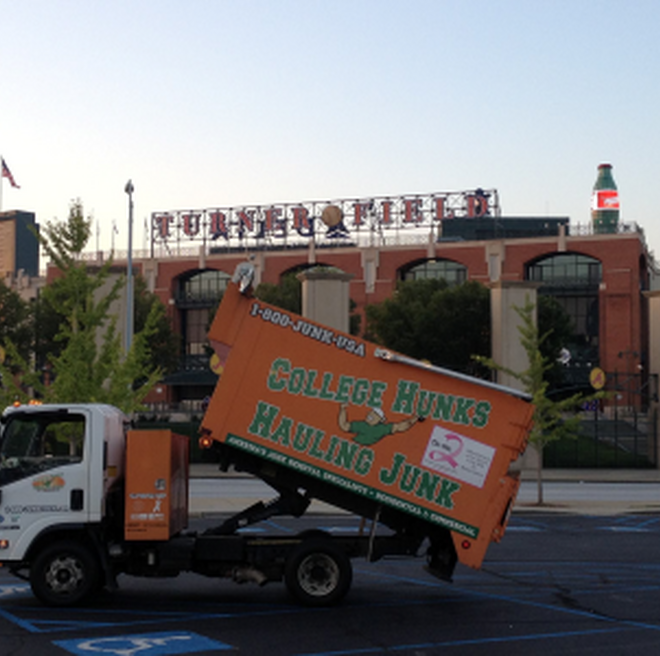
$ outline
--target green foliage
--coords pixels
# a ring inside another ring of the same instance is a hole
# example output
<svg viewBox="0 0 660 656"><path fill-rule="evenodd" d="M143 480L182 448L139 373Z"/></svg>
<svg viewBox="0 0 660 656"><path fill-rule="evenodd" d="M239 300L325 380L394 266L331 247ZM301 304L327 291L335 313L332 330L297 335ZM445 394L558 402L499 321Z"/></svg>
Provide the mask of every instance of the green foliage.
<svg viewBox="0 0 660 656"><path fill-rule="evenodd" d="M534 406L533 424L528 441L538 449L539 456L537 472L538 494L538 503L543 503L542 480L542 450L550 443L567 438L574 439L579 435L580 417L576 411L588 400L603 398L606 394L600 393L589 396L579 393L560 400L554 400L548 396L549 383L546 376L554 363L544 355L543 348L552 333L551 329L540 335L535 319L535 304L528 299L523 307L513 307L522 321L518 328L521 343L527 355L529 367L520 373L500 365L490 358L474 357L488 367L508 374L521 382L523 388L531 397L531 401Z"/></svg>
<svg viewBox="0 0 660 656"><path fill-rule="evenodd" d="M488 289L478 282L470 281L451 288L444 279L423 279L398 283L395 294L381 303L367 306L366 310L368 338L414 358L427 360L435 365L472 374L479 374L484 371L472 359L473 353L485 356L490 353L490 294Z"/></svg>
<svg viewBox="0 0 660 656"><path fill-rule="evenodd" d="M357 309L357 303L353 299L349 299L349 333L356 336L360 334L361 325L362 321L362 315L354 311Z"/></svg>
<svg viewBox="0 0 660 656"><path fill-rule="evenodd" d="M0 279L0 346L8 340L14 344L21 355L25 358L29 357L33 336L33 329L31 319L30 306L14 291L10 289Z"/></svg>
<svg viewBox="0 0 660 656"><path fill-rule="evenodd" d="M539 331L547 337L540 343L539 347L548 365L544 377L548 382L551 390L560 387L564 384L564 366L558 361L561 349L571 344L574 338L575 329L571 318L562 305L553 296L541 295L538 298L537 310Z"/></svg>
<svg viewBox="0 0 660 656"><path fill-rule="evenodd" d="M38 374L31 369L29 361L19 352L16 345L8 338L2 345L6 354L6 360L0 366L0 412L16 400L26 402L31 398L27 390L31 388L39 390L42 383Z"/></svg>
<svg viewBox="0 0 660 656"><path fill-rule="evenodd" d="M296 278L297 272L290 272L282 277L280 283L276 285L268 283L260 283L257 287L254 292L255 297L263 301L297 314L301 314L302 308L302 286L300 281Z"/></svg>
<svg viewBox="0 0 660 656"><path fill-rule="evenodd" d="M146 282L142 276L136 276L134 280L134 324L135 332L139 334L147 327L151 313L155 315L151 319L153 331L148 344L148 358L152 369L160 368L165 375L176 371L179 365L180 355L180 338L173 330L170 321L167 316L166 308L158 296L148 290Z"/></svg>
<svg viewBox="0 0 660 656"><path fill-rule="evenodd" d="M528 368L521 372L516 372L500 365L489 358L476 358L490 368L505 372L520 381L524 390L531 395L531 400L535 407L533 428L530 434L530 442L541 450L550 442L567 437L575 438L579 432L580 418L575 412L587 401L596 398L602 398L603 394L589 396L579 393L560 400L553 400L548 395L549 384L545 374L554 364L543 352L543 347L552 333L552 329L540 334L535 321L535 305L528 299L523 307L513 307L522 321L518 328L521 343L527 355L529 364Z"/></svg>
<svg viewBox="0 0 660 656"><path fill-rule="evenodd" d="M112 262L108 262L96 272L89 271L80 255L91 233L91 219L85 219L81 202L76 200L71 206L68 221L54 224L48 223L39 238L44 249L59 269L60 277L42 290L44 308L60 319L54 340L60 347L48 355L51 382L42 378L40 370L35 372L10 339L6 343L8 362L0 368L3 383L2 400L5 405L17 398L24 402L35 395L47 402L65 403L84 402L110 403L130 414L141 407L141 401L161 376L161 371L149 364L150 342L156 333L162 310L153 303L143 329L135 333L129 353L123 354L120 336L116 329L116 318L111 316L111 306L118 299L125 282L122 276L113 281L110 277Z"/></svg>

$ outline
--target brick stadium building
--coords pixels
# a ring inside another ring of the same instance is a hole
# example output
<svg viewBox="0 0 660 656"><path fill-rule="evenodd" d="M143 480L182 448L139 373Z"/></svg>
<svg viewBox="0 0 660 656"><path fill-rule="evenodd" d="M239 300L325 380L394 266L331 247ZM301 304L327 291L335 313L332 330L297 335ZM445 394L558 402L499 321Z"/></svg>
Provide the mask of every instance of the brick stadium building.
<svg viewBox="0 0 660 656"><path fill-rule="evenodd" d="M660 287L656 283L655 264L645 242L643 230L636 224L574 225L565 217L502 217L496 190L474 191L393 197L154 213L151 218L150 249L133 253L133 268L164 303L173 326L181 338L181 366L157 386L148 399L154 412L199 411L202 399L211 392L218 377L210 370L206 338L210 315L236 266L250 257L256 268L256 282L278 283L285 274L316 266L333 266L351 275L349 294L359 311L390 296L400 280L443 276L451 285L472 279L496 287L512 282L534 281L539 293L555 296L574 320L575 336L565 370L567 384L586 385L595 366L605 371L608 389L617 392L594 416L592 450L601 453L604 441L618 445L615 466L657 466L660 461L657 420L657 376L660 371ZM33 212L0 212L0 275L26 299L34 298L43 279L38 278L38 245L29 225L38 229ZM126 254L114 253L115 275L126 273ZM127 326L125 299L115 307L120 330ZM104 261L103 253L89 253L90 265ZM45 281L57 273L50 267ZM573 466L586 466L576 457Z"/></svg>
<svg viewBox="0 0 660 656"><path fill-rule="evenodd" d="M594 233L592 226L571 226L567 217L502 217L496 190L480 190L394 197L154 213L151 218L150 249L133 255L134 268L164 303L176 332L181 335L181 369L166 379L153 395L152 401L197 406L217 380L209 368L206 341L209 317L237 264L253 255L258 282L278 283L285 274L318 265L332 266L352 275L349 294L361 313L367 304L379 302L392 294L399 280L442 276L451 284L473 279L481 282L536 281L540 292L557 297L575 321L576 335L568 367L581 381L595 365L609 373L646 374L649 352L648 291L653 290L654 263L645 243L643 231L634 224L619 224L614 232ZM22 212L0 212L3 252L0 262L5 281L25 286L25 274L36 275L38 247L27 225L35 225L34 214ZM118 273L126 269L119 253L114 257Z"/></svg>
<svg viewBox="0 0 660 656"><path fill-rule="evenodd" d="M592 226L571 226L567 217L502 217L496 191L479 189L466 192L281 205L153 213L151 220L151 247L148 257L134 257L135 266L166 305L175 328L182 338L182 370L167 378L156 399L165 402L194 403L208 394L216 378L209 368L204 342L210 314L236 265L251 256L256 267L257 281L277 284L285 274L314 266L332 266L352 275L349 294L361 313L367 304L380 302L391 295L400 280L442 276L452 285L469 279L481 282L533 281L539 284L539 293L555 296L573 318L576 333L567 370L576 381L588 381L589 371L598 366L607 372L644 373L649 348L646 292L653 287L654 263L645 243L643 231L637 225L621 224L606 233L595 234Z"/></svg>

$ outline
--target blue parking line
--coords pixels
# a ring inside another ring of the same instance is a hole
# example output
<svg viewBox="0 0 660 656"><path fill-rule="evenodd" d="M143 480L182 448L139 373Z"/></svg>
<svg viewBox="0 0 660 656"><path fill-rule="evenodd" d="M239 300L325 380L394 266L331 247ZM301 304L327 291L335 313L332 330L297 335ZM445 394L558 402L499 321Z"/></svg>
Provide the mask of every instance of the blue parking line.
<svg viewBox="0 0 660 656"><path fill-rule="evenodd" d="M211 619L227 619L251 617L257 617L306 612L310 611L297 606L288 606L283 608L278 606L267 606L258 610L252 610L256 604L245 604L247 612L236 612L200 611L194 612L174 611L115 609L75 608L76 619L56 619L58 615L64 615L72 609L21 608L20 610L38 612L38 619L27 619L0 607L0 616L31 633L45 633L82 630L89 628L126 627L163 623L190 622ZM93 620L80 620L80 616L84 614L101 616L109 619ZM116 621L111 619L111 615L120 615ZM131 615L134 619L123 620L123 618ZM213 609L218 606L213 604Z"/></svg>
<svg viewBox="0 0 660 656"><path fill-rule="evenodd" d="M0 608L0 617L5 619L30 632L35 632L32 627L32 623L30 621L21 619L11 613Z"/></svg>
<svg viewBox="0 0 660 656"><path fill-rule="evenodd" d="M620 526L607 526L599 527L598 530L609 531L613 532L642 533L648 533L652 530L644 527L634 526Z"/></svg>
<svg viewBox="0 0 660 656"><path fill-rule="evenodd" d="M495 637L475 639L462 639L450 641L415 643L404 644L385 647L375 647L317 652L309 652L295 655L299 656L353 656L359 654L385 653L417 649L430 649L489 644L519 642L524 641L575 637L622 632L631 629L626 627L619 627L576 631L569 631L557 633L547 633L529 634L518 636Z"/></svg>
<svg viewBox="0 0 660 656"><path fill-rule="evenodd" d="M470 590L458 587L453 589L465 595L490 600L495 600L513 604L527 606L593 620L619 624L619 625L645 629L645 630L660 631L660 624L652 624L630 620L621 620L600 615L587 611L519 598L510 596ZM412 578L379 573L379 577L430 587L439 587L444 584Z"/></svg>
<svg viewBox="0 0 660 656"><path fill-rule="evenodd" d="M527 526L523 525L517 526L508 526L506 530L509 532L543 532L545 529L534 526Z"/></svg>
<svg viewBox="0 0 660 656"><path fill-rule="evenodd" d="M658 517L652 517L654 518L647 519L647 520L640 523L639 526L645 527L650 525L657 524L660 522L660 518Z"/></svg>

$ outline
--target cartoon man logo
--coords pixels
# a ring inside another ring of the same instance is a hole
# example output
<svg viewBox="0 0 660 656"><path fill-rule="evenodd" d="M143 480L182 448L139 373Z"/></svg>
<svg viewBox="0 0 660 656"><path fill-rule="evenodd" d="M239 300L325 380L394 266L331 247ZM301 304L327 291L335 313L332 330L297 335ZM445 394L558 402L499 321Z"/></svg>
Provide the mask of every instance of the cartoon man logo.
<svg viewBox="0 0 660 656"><path fill-rule="evenodd" d="M370 446L378 442L387 436L392 434L406 431L412 427L419 419L418 417L413 417L397 422L393 422L387 423L385 415L381 408L370 408L364 420L358 421L348 421L347 410L348 404L344 403L340 407L338 419L338 425L342 431L353 434L353 440L359 444L365 446Z"/></svg>

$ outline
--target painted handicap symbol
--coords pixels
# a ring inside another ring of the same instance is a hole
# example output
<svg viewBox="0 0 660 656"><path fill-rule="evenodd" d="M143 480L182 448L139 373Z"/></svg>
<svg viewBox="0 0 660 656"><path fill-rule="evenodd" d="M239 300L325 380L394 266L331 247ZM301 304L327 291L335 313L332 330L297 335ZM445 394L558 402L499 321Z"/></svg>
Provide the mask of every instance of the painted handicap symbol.
<svg viewBox="0 0 660 656"><path fill-rule="evenodd" d="M93 654L109 656L166 656L178 654L189 654L209 650L229 650L232 646L189 632L165 632L161 633L95 638L55 641L53 642L73 654L89 656Z"/></svg>
<svg viewBox="0 0 660 656"><path fill-rule="evenodd" d="M78 648L83 651L88 651L97 653L112 654L119 656L133 656L137 653L146 650L150 650L155 647L168 645L170 641L191 640L190 636L181 635L164 638L107 638L91 640L78 644Z"/></svg>

